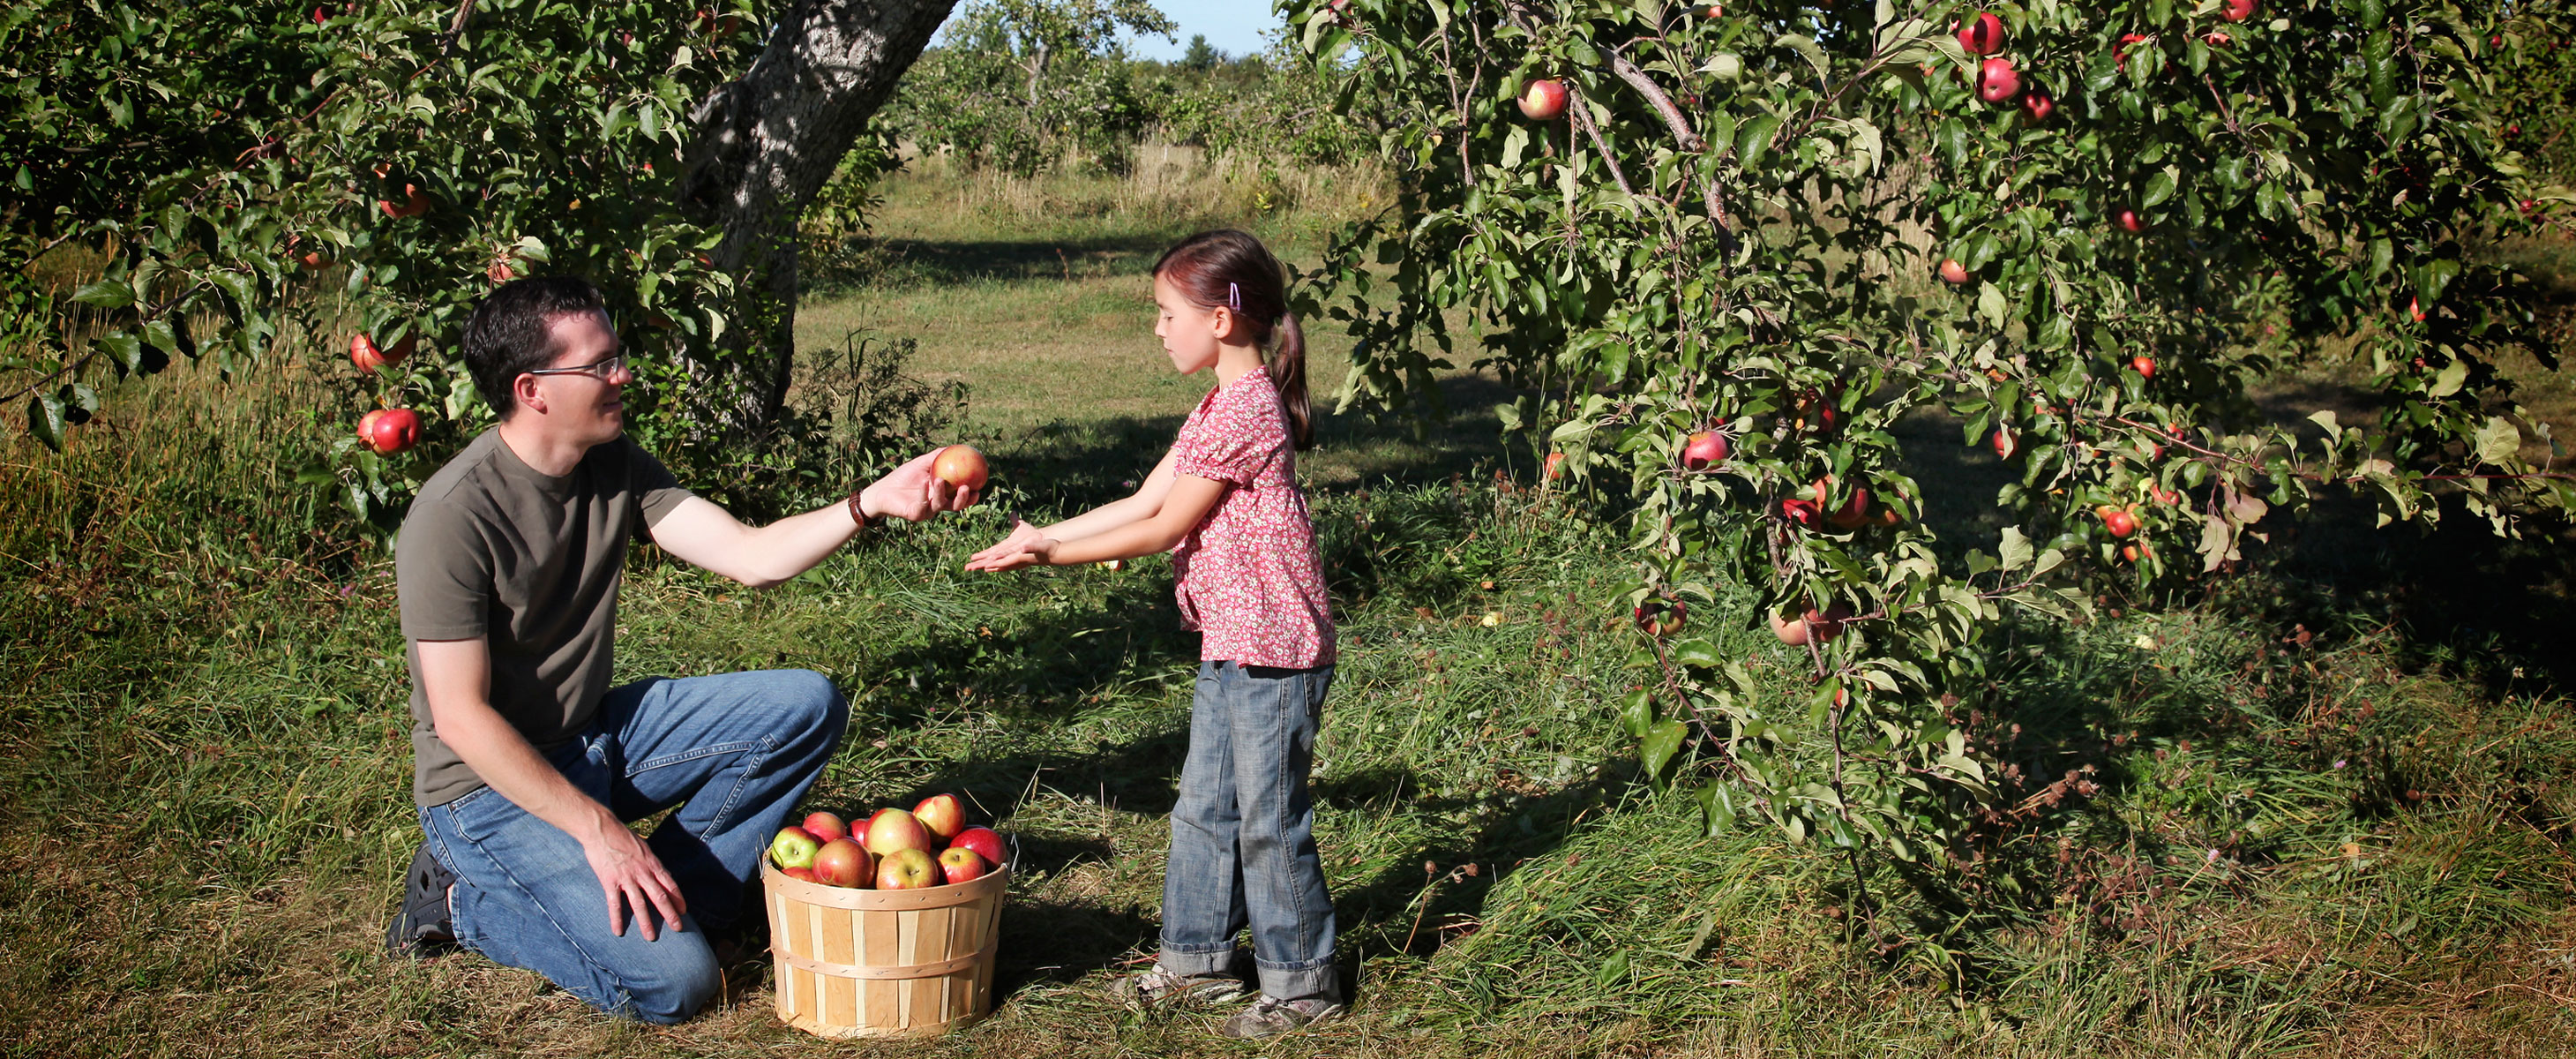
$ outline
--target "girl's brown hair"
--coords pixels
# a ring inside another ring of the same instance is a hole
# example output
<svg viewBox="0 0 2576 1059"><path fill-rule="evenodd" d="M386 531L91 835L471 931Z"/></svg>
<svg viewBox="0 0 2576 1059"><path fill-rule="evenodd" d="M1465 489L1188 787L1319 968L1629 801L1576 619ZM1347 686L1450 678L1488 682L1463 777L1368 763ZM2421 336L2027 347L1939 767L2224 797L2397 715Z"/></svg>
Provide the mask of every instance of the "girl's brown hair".
<svg viewBox="0 0 2576 1059"><path fill-rule="evenodd" d="M1196 234L1167 250L1156 263L1151 274L1168 279L1184 298L1203 308L1227 308L1248 326L1255 343L1268 348L1267 371L1281 397L1294 449L1305 450L1314 444L1305 374L1305 352L1300 324L1287 307L1285 270L1255 237L1237 230L1216 230Z"/></svg>

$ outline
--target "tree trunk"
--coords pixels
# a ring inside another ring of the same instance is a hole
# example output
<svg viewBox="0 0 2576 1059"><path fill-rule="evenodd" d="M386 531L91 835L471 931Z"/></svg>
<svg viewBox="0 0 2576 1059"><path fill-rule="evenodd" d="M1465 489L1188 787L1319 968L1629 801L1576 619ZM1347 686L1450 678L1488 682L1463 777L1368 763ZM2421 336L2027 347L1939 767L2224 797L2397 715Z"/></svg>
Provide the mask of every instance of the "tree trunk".
<svg viewBox="0 0 2576 1059"><path fill-rule="evenodd" d="M869 118L883 104L950 12L956 0L793 0L781 8L764 50L741 77L713 91L691 116L696 131L679 188L682 210L694 221L719 229L724 238L711 254L715 267L736 279L738 324L726 342L736 348L703 383L714 384L731 432L750 432L772 421L782 407L793 373L795 313L799 281L797 225L803 210L828 180Z"/></svg>

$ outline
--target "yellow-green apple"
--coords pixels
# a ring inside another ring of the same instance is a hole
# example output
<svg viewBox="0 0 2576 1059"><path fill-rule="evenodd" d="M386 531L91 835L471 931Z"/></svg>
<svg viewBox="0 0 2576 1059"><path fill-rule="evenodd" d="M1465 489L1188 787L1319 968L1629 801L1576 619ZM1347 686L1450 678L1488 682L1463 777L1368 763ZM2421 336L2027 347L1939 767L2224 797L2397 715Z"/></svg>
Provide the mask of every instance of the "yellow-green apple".
<svg viewBox="0 0 2576 1059"><path fill-rule="evenodd" d="M773 860L780 868L809 868L823 843L811 832L800 826L791 825L780 830L771 842L770 853Z"/></svg>
<svg viewBox="0 0 2576 1059"><path fill-rule="evenodd" d="M962 831L965 825L963 808L955 795L943 793L928 797L918 804L912 812L917 821L937 839L936 845L947 843Z"/></svg>
<svg viewBox="0 0 2576 1059"><path fill-rule="evenodd" d="M1944 281L1954 285L1967 283L1970 274L1959 261L1945 257L1938 266L1938 275Z"/></svg>
<svg viewBox="0 0 2576 1059"><path fill-rule="evenodd" d="M826 843L815 853L811 869L819 883L848 888L869 888L876 878L876 858L854 841L845 838Z"/></svg>
<svg viewBox="0 0 2576 1059"><path fill-rule="evenodd" d="M944 881L949 884L963 883L983 876L989 869L983 857L972 850L961 847L952 847L941 852L937 860Z"/></svg>
<svg viewBox="0 0 2576 1059"><path fill-rule="evenodd" d="M861 841L867 851L883 857L904 849L928 851L934 848L929 832L913 814L899 809L880 809L869 819L861 832Z"/></svg>
<svg viewBox="0 0 2576 1059"><path fill-rule="evenodd" d="M1992 54L2001 49L2005 36L2004 28L1998 16L1990 12L1980 12L1971 19L1963 20L1957 27L1956 36L1961 47L1972 55L1983 56Z"/></svg>
<svg viewBox="0 0 2576 1059"><path fill-rule="evenodd" d="M878 864L875 881L877 890L903 890L927 888L941 884L938 866L927 851L915 848L907 848L885 855Z"/></svg>
<svg viewBox="0 0 2576 1059"><path fill-rule="evenodd" d="M983 455L972 446L957 444L944 447L933 462L932 475L953 486L962 489L980 489L987 483L989 475L988 465Z"/></svg>
<svg viewBox="0 0 2576 1059"><path fill-rule="evenodd" d="M959 833L951 842L951 848L963 848L972 850L992 865L1001 865L1005 860L1004 844L1000 835L992 829L983 827L970 827Z"/></svg>
<svg viewBox="0 0 2576 1059"><path fill-rule="evenodd" d="M1538 79L1530 82L1517 102L1524 116L1535 121L1551 121L1563 115L1567 106L1569 93L1563 82L1552 79Z"/></svg>
<svg viewBox="0 0 2576 1059"><path fill-rule="evenodd" d="M1695 433L1687 438L1682 451L1682 464L1686 470L1699 471L1726 459L1730 450L1725 435L1712 430Z"/></svg>
<svg viewBox="0 0 2576 1059"><path fill-rule="evenodd" d="M358 433L363 443L379 455L392 455L408 450L418 443L422 424L417 413L407 408L371 410L358 423Z"/></svg>
<svg viewBox="0 0 2576 1059"><path fill-rule="evenodd" d="M828 812L817 811L809 814L802 823L802 828L821 841L827 842L832 840L851 837L850 833L845 821L836 815Z"/></svg>

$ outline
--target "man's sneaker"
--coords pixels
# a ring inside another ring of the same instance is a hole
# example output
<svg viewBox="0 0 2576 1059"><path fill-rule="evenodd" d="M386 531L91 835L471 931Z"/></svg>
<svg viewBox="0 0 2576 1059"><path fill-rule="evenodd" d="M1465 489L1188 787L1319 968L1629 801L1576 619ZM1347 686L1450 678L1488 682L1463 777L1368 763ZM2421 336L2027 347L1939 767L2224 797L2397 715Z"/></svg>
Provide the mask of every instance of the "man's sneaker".
<svg viewBox="0 0 2576 1059"><path fill-rule="evenodd" d="M1229 1018L1220 1029L1226 1037L1245 1039L1264 1038L1307 1027L1316 1023L1341 1017L1347 1011L1343 1004L1323 999L1279 1000L1265 995L1253 1006Z"/></svg>
<svg viewBox="0 0 2576 1059"><path fill-rule="evenodd" d="M449 890L457 879L423 846L418 848L406 873L403 900L388 926L386 941L388 956L394 959L422 959L451 951L458 945L450 917Z"/></svg>
<svg viewBox="0 0 2576 1059"><path fill-rule="evenodd" d="M1173 1006L1186 1003L1215 1004L1241 999L1248 990L1240 979L1224 976L1186 976L1169 972L1158 965L1142 973L1117 980L1110 988L1112 996L1128 1006L1143 1009Z"/></svg>

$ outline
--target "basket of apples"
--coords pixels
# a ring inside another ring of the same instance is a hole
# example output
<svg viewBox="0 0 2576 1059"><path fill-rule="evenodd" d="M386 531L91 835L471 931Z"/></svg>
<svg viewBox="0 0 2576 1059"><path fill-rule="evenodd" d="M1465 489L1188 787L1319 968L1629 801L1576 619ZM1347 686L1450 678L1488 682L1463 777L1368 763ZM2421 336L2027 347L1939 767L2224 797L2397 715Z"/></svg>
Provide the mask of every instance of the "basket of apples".
<svg viewBox="0 0 2576 1059"><path fill-rule="evenodd" d="M963 805L953 794L938 794L909 811L887 807L854 824L826 811L813 813L777 834L762 867L779 1017L793 1026L827 1038L936 1035L988 1013L1001 908L1014 861L1005 837L986 827L966 827Z"/></svg>

